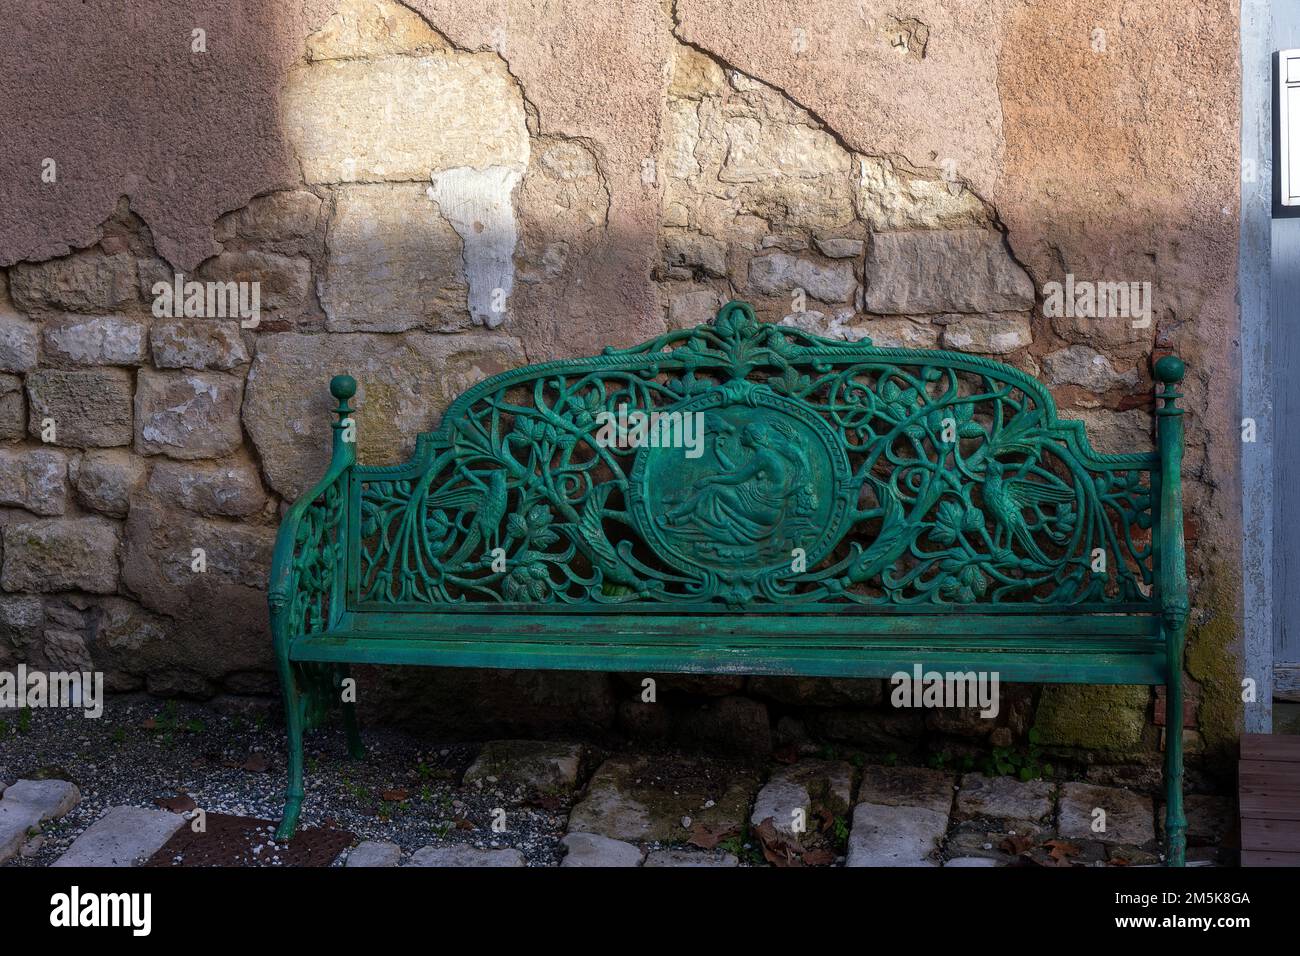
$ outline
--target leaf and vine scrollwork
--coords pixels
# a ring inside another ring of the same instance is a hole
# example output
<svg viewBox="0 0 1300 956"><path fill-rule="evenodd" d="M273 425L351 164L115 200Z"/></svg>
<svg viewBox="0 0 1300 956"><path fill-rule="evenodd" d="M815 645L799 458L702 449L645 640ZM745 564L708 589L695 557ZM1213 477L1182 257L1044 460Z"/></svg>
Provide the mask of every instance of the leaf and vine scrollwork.
<svg viewBox="0 0 1300 956"><path fill-rule="evenodd" d="M286 582L281 593L272 595L273 604L280 603L288 622L288 633L296 635L318 633L327 630L342 604L341 575L345 560L346 537L343 533L347 490L346 478L338 477L323 488L301 513L294 528Z"/></svg>
<svg viewBox="0 0 1300 956"><path fill-rule="evenodd" d="M418 467L358 468L361 564L356 600L368 605L582 606L639 603L680 606L994 604L1111 605L1149 600L1152 583L1153 455L1107 456L1090 451L1080 425L1060 420L1043 386L1013 368L974 356L831 342L789 327L757 322L748 308L728 307L713 325L668 334L635 348L508 372L475 387L454 405ZM696 458L647 443L610 441L610 422L698 413L706 434Z"/></svg>

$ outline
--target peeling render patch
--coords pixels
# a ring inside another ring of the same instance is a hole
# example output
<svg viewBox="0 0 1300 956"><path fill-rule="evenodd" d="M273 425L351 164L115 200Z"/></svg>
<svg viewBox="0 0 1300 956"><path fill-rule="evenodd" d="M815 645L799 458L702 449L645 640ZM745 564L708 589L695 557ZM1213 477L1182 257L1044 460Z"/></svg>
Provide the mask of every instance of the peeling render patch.
<svg viewBox="0 0 1300 956"><path fill-rule="evenodd" d="M455 331L470 325L465 308L468 287L462 272L462 239L434 206L423 183L351 184L335 188L327 238L326 267L320 289L320 300L327 317L326 328L332 332L399 332L417 328L429 331Z"/></svg>
<svg viewBox="0 0 1300 956"><path fill-rule="evenodd" d="M853 302L862 310L886 314L917 312L879 298L867 309L856 279L873 287L929 287L934 294L925 312L1019 311L1032 305L1032 284L1016 265L1007 261L1001 237L983 201L961 183L917 172L901 159L864 155L846 149L841 138L779 89L725 65L713 55L681 43L675 48L660 154L665 175L660 262L654 277L661 282L691 284L667 286L669 316L697 315L700 302L737 296L754 302L760 316L779 319L815 300L817 316L841 316ZM879 252L865 264L861 260L871 235L879 247L908 243L903 233L947 259L948 265L927 274L884 274ZM996 288L984 288L979 301L962 298L948 278L972 270L983 276L991 269L1020 294L1012 309ZM960 347L972 351L1013 351L972 335ZM1023 315L1006 318L1018 341L1024 333ZM926 330L906 330L925 339ZM981 265L987 249L991 266ZM828 327L823 334L844 334Z"/></svg>
<svg viewBox="0 0 1300 956"><path fill-rule="evenodd" d="M510 167L493 166L482 170L463 167L433 174L428 194L461 237L464 268L468 284L468 304L473 322L492 328L502 325L507 316L507 305L514 283L513 259L518 236L513 199L514 190L520 179L519 171Z"/></svg>
<svg viewBox="0 0 1300 956"><path fill-rule="evenodd" d="M426 56L393 56L372 60L324 60L294 69L285 91L283 124L309 183L322 185L342 183L422 181L432 171L464 165L483 167L494 164L526 166L529 149L522 95L499 58L490 54L439 53Z"/></svg>
<svg viewBox="0 0 1300 956"><path fill-rule="evenodd" d="M523 91L499 53L463 49L451 43L416 12L388 0L331 0L336 13L308 39L307 60L292 70L285 89L283 124L308 182L329 192L326 269L317 281L328 332L460 331L473 324L495 327L503 323L514 280L513 259L518 233L512 197L532 154Z"/></svg>

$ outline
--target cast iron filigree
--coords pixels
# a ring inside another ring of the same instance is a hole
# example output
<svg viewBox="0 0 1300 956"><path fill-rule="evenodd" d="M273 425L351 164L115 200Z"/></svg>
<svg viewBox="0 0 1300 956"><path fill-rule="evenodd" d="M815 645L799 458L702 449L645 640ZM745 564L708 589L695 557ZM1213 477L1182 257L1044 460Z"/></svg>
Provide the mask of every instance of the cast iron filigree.
<svg viewBox="0 0 1300 956"><path fill-rule="evenodd" d="M422 438L410 464L354 468L359 573L351 599L358 607L456 605L473 608L512 605L567 607L645 604L716 607L1034 604L1084 606L1150 604L1153 577L1151 537L1154 455L1103 455L1092 452L1079 422L1058 419L1051 397L1035 379L999 362L943 351L893 349L823 339L791 327L758 322L747 304L730 303L713 324L665 335L633 348L505 372L475 386L453 404L438 431ZM633 411L678 425L690 414L702 424L700 453L645 441L610 441L609 423Z"/></svg>

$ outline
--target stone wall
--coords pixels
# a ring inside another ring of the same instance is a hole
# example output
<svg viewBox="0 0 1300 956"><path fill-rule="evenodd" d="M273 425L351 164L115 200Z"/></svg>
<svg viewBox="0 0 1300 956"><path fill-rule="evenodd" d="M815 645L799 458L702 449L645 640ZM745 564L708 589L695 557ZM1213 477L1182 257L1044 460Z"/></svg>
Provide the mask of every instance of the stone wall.
<svg viewBox="0 0 1300 956"><path fill-rule="evenodd" d="M1165 10L1118 0L917 0L905 9L872 0L559 2L540 12L523 0L310 0L301 11L139 3L70 21L34 1L21 4L28 31L0 39L0 57L23 68L18 94L0 106L11 141L0 160L5 216L0 231L0 660L105 669L112 689L235 699L274 691L263 589L279 513L324 469L329 430L328 376L346 371L359 378L360 458L373 464L400 460L458 391L484 376L529 361L587 353L706 320L729 297L752 300L761 316L839 337L991 355L1041 377L1105 452L1151 445L1151 353L1176 351L1188 360L1188 530L1197 600L1189 657L1194 748L1222 749L1238 721L1238 527L1234 433L1237 77L1235 7L1224 0ZM624 685L603 675L528 675L505 683L437 678L432 698L443 711L497 726L548 724L643 730ZM1145 690L1046 689L1023 697L1050 743L1130 752L1158 750L1161 703ZM828 684L794 689L712 683L728 704L702 704L717 719L777 723L785 709L825 739L878 732L848 715L879 704ZM260 323L155 316L153 286L175 278L260 283ZM1054 316L1047 289L1070 274L1082 280L1153 284L1153 321ZM690 687L672 735L709 735ZM408 675L386 676L375 696L410 702ZM1033 721L1022 712L1007 730L1016 738Z"/></svg>

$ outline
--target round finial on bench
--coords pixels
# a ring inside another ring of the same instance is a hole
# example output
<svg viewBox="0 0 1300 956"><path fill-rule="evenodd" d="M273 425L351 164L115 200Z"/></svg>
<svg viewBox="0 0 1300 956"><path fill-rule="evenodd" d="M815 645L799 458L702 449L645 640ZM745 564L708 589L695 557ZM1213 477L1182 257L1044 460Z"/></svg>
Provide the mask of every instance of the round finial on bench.
<svg viewBox="0 0 1300 956"><path fill-rule="evenodd" d="M337 375L331 379L329 388L332 395L341 402L345 402L356 394L357 386L356 380L348 375Z"/></svg>
<svg viewBox="0 0 1300 956"><path fill-rule="evenodd" d="M1185 372L1185 364L1182 359L1175 355L1170 354L1162 357L1155 363L1154 370L1155 377L1160 381L1167 384L1176 384L1183 379Z"/></svg>

